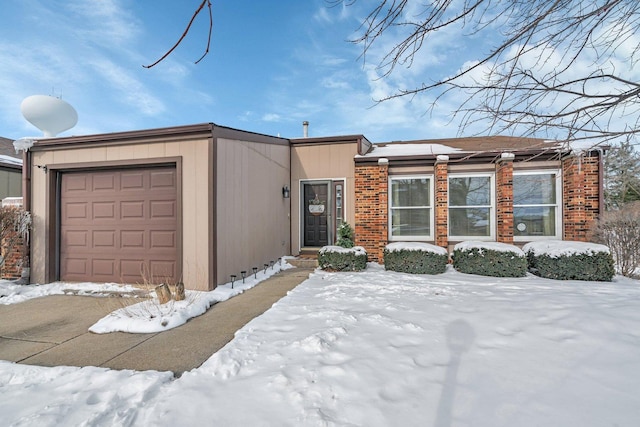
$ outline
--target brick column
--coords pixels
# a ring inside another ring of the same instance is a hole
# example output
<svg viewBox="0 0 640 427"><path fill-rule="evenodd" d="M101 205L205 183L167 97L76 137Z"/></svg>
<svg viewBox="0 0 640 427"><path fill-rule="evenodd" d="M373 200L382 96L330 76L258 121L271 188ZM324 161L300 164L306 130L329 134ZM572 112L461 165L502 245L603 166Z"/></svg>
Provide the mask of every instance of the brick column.
<svg viewBox="0 0 640 427"><path fill-rule="evenodd" d="M377 255L377 261L383 264L384 258L384 249L388 242L388 214L389 210L388 205L388 159L380 159L378 165L379 169L378 194L378 219L379 227Z"/></svg>
<svg viewBox="0 0 640 427"><path fill-rule="evenodd" d="M448 163L449 157L444 155L438 155L435 165L435 244L448 250Z"/></svg>
<svg viewBox="0 0 640 427"><path fill-rule="evenodd" d="M378 165L373 166L369 165L355 166L355 244L366 249L370 261L383 262L383 251L388 239L388 161L382 158Z"/></svg>
<svg viewBox="0 0 640 427"><path fill-rule="evenodd" d="M597 154L591 153L585 155L568 157L562 160L563 184L563 238L566 240L587 241L589 232L591 227L598 216L600 207L599 188L599 159Z"/></svg>
<svg viewBox="0 0 640 427"><path fill-rule="evenodd" d="M504 153L496 164L496 240L499 242L512 244L514 239L513 196L513 164L514 156L510 153Z"/></svg>

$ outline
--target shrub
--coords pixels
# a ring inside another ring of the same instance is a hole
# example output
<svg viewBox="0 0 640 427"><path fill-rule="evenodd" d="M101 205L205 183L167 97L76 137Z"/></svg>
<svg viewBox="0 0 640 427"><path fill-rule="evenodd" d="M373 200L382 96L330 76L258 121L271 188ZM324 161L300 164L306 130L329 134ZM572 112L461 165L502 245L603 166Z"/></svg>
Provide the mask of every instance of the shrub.
<svg viewBox="0 0 640 427"><path fill-rule="evenodd" d="M530 271L541 277L560 280L611 281L615 273L613 258L608 248L603 245L585 242L563 241L543 241L526 244L523 249L527 256Z"/></svg>
<svg viewBox="0 0 640 427"><path fill-rule="evenodd" d="M384 250L384 264L386 270L416 274L439 274L445 272L448 261L448 254L447 250L441 247L425 243L411 242L396 242L386 246Z"/></svg>
<svg viewBox="0 0 640 427"><path fill-rule="evenodd" d="M352 248L354 245L353 237L354 233L353 228L346 222L342 222L338 228L337 233L338 237L336 245L344 248Z"/></svg>
<svg viewBox="0 0 640 427"><path fill-rule="evenodd" d="M474 274L497 277L522 277L526 275L527 269L527 260L523 251L516 246L502 243L490 242L464 242L457 244L454 248L453 257L453 265L456 270L463 273Z"/></svg>
<svg viewBox="0 0 640 427"><path fill-rule="evenodd" d="M623 208L617 211L610 211L605 213L602 219L598 220L593 231L593 237L596 242L606 245L611 251L617 271L624 276L632 277L640 273L640 202L624 204Z"/></svg>
<svg viewBox="0 0 640 427"><path fill-rule="evenodd" d="M352 248L345 248L338 246L326 246L321 248L318 255L318 263L321 269L332 271L360 271L366 269L367 258L367 254L365 249L359 246L356 246Z"/></svg>

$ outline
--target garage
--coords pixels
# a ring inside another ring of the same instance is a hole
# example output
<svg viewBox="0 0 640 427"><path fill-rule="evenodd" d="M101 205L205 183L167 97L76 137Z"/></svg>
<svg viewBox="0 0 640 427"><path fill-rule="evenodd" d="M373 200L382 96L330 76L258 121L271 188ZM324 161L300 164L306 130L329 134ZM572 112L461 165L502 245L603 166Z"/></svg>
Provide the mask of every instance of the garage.
<svg viewBox="0 0 640 427"><path fill-rule="evenodd" d="M71 171L59 173L59 279L65 281L90 281L94 282L143 283L145 279L153 283L178 280L178 191L176 165L162 165L131 168Z"/></svg>

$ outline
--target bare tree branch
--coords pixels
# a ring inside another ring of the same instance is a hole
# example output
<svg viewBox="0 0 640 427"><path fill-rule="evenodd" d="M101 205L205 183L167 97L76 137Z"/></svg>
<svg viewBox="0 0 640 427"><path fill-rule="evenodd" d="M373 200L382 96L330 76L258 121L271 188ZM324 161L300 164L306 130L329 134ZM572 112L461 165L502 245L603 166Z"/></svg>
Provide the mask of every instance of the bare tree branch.
<svg viewBox="0 0 640 427"><path fill-rule="evenodd" d="M431 112L437 103L456 96L460 103L453 114L462 118L462 129L484 123L488 132L522 132L529 135L554 133L554 139L592 139L601 142L633 138L640 133L640 85L631 69L640 57L640 2L628 0L526 0L435 0L422 4L421 12L415 13L416 3L405 0L378 0L359 28L360 35L351 41L362 46L361 58L365 61L375 53L373 47L398 38L376 61L381 78L391 78L400 66L409 68L437 33L449 29L457 29L467 35L497 39L497 44L467 65L460 64L457 71L408 88L398 87L394 92L375 101L382 102L407 96L412 97L429 92L435 95ZM353 6L358 0L326 0L333 5L342 4Z"/></svg>
<svg viewBox="0 0 640 427"><path fill-rule="evenodd" d="M202 56L195 62L197 64L207 55L209 51L212 33L213 24L212 9L211 0L202 0L199 6L193 14L190 21L181 36L178 40L163 56L153 63L149 65L143 65L144 68L151 68L158 64L168 57L182 42L189 32L191 27L197 16L203 9L206 4L208 6L209 14L209 26L208 39L206 49Z"/></svg>

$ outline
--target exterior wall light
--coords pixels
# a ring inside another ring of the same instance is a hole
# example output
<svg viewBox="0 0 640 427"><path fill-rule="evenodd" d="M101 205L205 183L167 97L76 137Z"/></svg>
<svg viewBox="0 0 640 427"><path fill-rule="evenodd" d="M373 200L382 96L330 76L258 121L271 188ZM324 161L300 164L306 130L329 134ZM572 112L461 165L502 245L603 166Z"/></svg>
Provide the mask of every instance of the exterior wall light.
<svg viewBox="0 0 640 427"><path fill-rule="evenodd" d="M282 189L283 198L287 199L290 198L290 190L288 186L286 184Z"/></svg>

